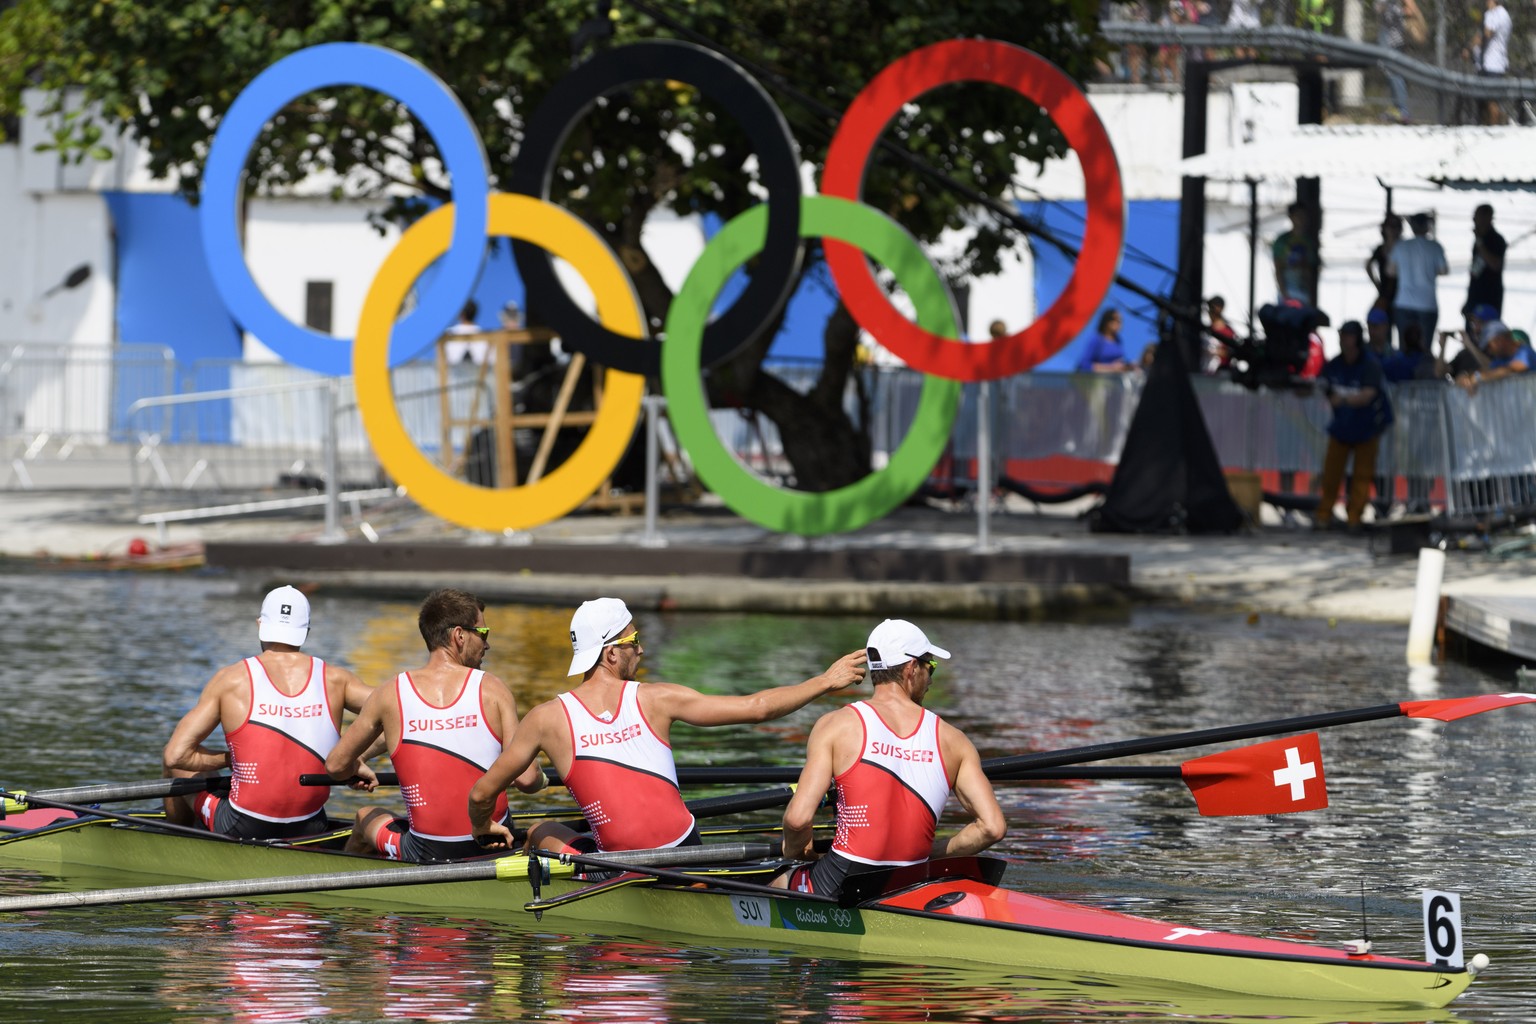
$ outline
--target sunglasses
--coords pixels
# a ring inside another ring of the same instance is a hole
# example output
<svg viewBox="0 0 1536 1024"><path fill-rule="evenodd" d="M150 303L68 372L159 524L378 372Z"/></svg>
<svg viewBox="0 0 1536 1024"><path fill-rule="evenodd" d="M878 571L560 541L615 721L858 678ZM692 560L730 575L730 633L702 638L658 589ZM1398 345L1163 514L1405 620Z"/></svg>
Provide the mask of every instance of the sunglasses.
<svg viewBox="0 0 1536 1024"><path fill-rule="evenodd" d="M938 660L931 658L920 658L916 661L926 667L931 678L936 674L938 666Z"/></svg>
<svg viewBox="0 0 1536 1024"><path fill-rule="evenodd" d="M487 641L490 633L490 628L482 626L460 626L460 628L476 633L483 641Z"/></svg>
<svg viewBox="0 0 1536 1024"><path fill-rule="evenodd" d="M638 630L624 637L612 641L609 646L618 646L631 645L640 646Z"/></svg>

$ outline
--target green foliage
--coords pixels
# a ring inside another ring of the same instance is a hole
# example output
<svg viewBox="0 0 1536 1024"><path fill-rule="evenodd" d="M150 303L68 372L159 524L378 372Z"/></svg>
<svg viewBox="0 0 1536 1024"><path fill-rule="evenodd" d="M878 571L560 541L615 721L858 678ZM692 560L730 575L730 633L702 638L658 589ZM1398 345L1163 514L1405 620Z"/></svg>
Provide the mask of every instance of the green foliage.
<svg viewBox="0 0 1536 1024"><path fill-rule="evenodd" d="M174 175L195 195L202 156L221 114L258 71L296 49L338 39L373 43L405 52L440 74L457 92L484 137L496 177L504 176L516 152L522 117L573 63L572 40L598 13L594 0L330 0L230 3L217 0L25 0L0 17L0 102L14 109L18 83L29 73L47 88L77 88L94 112L63 120L52 144L76 153L100 150L101 119L122 123L146 146L154 175ZM880 3L851 0L669 0L653 8L618 3L608 21L612 44L676 34L641 11L654 10L757 64L794 129L807 158L819 165L832 124L779 87L780 83L836 112L893 56L929 42L962 36L1001 38L1047 53L1071 75L1085 77L1099 48L1091 36L1095 6L1090 0L977 0L961 5L902 0ZM631 243L645 212L657 204L730 215L752 201L743 163L749 156L738 128L691 89L659 85L636 88L595 109L567 143L560 197ZM407 114L398 104L361 89L300 98L276 117L250 159L250 187L276 191L315 171L366 172L363 190L381 196L402 186L442 198L447 195L430 137L396 130ZM1064 151L1059 137L1028 103L1000 88L960 85L938 90L891 129L914 154L985 195L999 196L1011 181L1017 156L1040 162ZM869 180L868 201L886 206L922 239L961 222L962 206L910 170L885 160ZM687 161L672 142L687 138L695 157Z"/></svg>

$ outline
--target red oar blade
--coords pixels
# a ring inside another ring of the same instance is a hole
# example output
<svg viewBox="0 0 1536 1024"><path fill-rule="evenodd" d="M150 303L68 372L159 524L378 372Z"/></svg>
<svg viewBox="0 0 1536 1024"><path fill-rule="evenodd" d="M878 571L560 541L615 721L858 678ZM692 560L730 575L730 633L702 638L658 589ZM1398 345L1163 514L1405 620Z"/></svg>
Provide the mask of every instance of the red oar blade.
<svg viewBox="0 0 1536 1024"><path fill-rule="evenodd" d="M1403 715L1412 718L1429 718L1448 722L1504 707L1536 702L1536 694L1512 692L1500 694L1490 694L1468 697L1405 702L1400 705Z"/></svg>
<svg viewBox="0 0 1536 1024"><path fill-rule="evenodd" d="M1310 733L1301 736L1266 742L1206 756L1186 762L1182 767L1182 776L1195 797L1199 811L1203 816L1276 814L1327 808L1328 801L1318 734Z"/></svg>

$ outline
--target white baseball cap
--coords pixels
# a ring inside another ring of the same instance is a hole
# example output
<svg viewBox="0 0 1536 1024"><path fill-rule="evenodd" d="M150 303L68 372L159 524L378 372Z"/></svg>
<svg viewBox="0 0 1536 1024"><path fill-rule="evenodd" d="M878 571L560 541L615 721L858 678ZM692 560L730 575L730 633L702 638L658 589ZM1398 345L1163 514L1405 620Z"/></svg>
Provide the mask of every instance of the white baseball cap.
<svg viewBox="0 0 1536 1024"><path fill-rule="evenodd" d="M310 622L310 605L305 595L292 586L283 586L270 591L263 600L259 622L259 640L266 642L282 643L297 647L301 646L306 640Z"/></svg>
<svg viewBox="0 0 1536 1024"><path fill-rule="evenodd" d="M869 670L878 670L895 668L925 654L931 654L946 661L951 657L950 652L933 644L919 628L906 620L886 619L871 632L866 645Z"/></svg>
<svg viewBox="0 0 1536 1024"><path fill-rule="evenodd" d="M583 674L597 662L603 648L619 638L623 628L633 620L623 600L611 598L600 598L585 602L576 610L571 621L570 635L574 653L567 675Z"/></svg>

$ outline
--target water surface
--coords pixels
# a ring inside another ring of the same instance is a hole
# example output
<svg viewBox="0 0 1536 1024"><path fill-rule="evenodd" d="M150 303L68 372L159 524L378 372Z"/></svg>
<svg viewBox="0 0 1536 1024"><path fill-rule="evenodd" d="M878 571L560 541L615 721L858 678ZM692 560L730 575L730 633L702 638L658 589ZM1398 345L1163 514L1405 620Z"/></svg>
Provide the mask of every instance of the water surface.
<svg viewBox="0 0 1536 1024"><path fill-rule="evenodd" d="M1184 788L1156 782L1058 782L998 786L1012 828L996 852L1010 859L1009 885L1201 926L1331 942L1359 937L1363 921L1380 952L1421 957L1420 888L1460 891L1469 950L1491 955L1495 966L1448 1012L1326 1007L1129 988L1102 979L817 958L776 950L689 948L561 934L525 921L477 921L308 906L300 900L129 907L29 915L0 921L0 1021L54 1020L67 1013L101 1021L217 1020L872 1021L1530 1021L1536 1000L1536 871L1530 860L1532 708L1513 708L1449 724L1398 719L1327 729L1322 738L1332 804L1327 811L1265 818L1200 818ZM1449 666L1435 678L1409 681L1400 628L1145 609L1112 621L1030 624L922 621L931 636L956 654L941 670L928 703L994 756L1429 697L1512 689L1513 669ZM29 788L155 778L164 737L216 668L254 651L258 598L218 578L0 575L0 784ZM806 678L861 643L873 623L859 619L641 613L646 677L735 693ZM425 660L412 604L317 597L309 648L377 682ZM510 683L524 708L564 687L569 609L490 608L491 669ZM674 731L682 763L797 764L809 727L831 701L763 727ZM57 884L0 862L0 890L9 893ZM1203 748L1135 762L1168 763L1213 751ZM359 798L340 793L331 806L343 814Z"/></svg>

